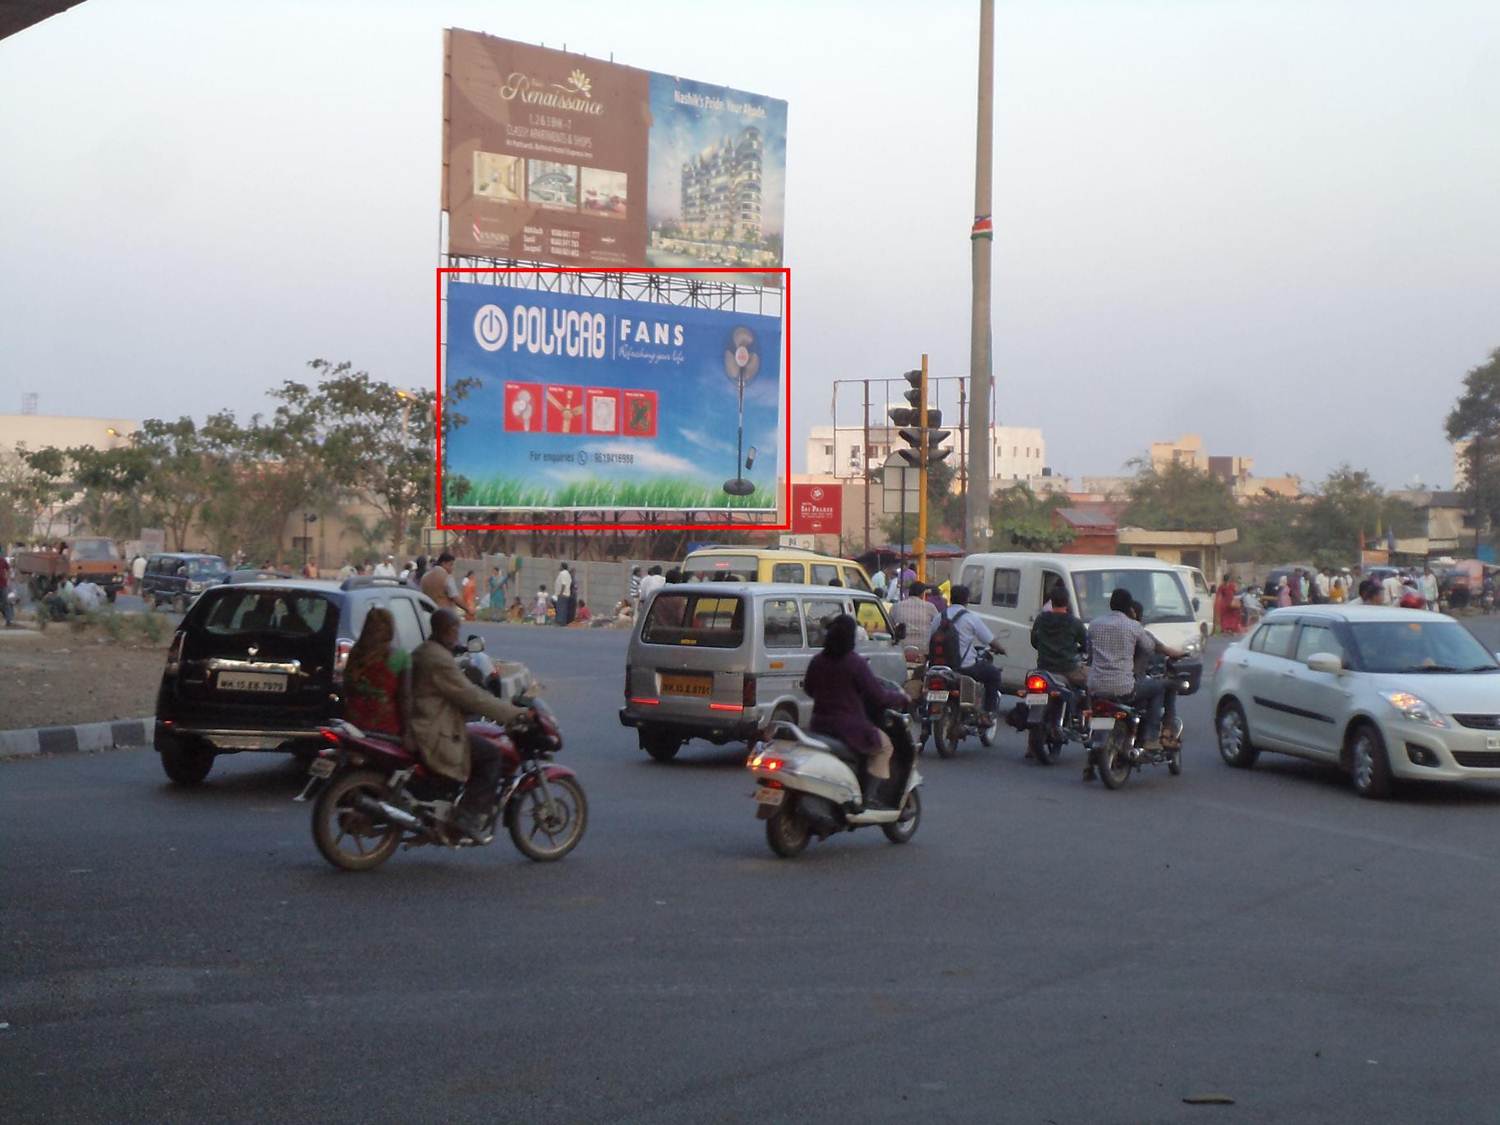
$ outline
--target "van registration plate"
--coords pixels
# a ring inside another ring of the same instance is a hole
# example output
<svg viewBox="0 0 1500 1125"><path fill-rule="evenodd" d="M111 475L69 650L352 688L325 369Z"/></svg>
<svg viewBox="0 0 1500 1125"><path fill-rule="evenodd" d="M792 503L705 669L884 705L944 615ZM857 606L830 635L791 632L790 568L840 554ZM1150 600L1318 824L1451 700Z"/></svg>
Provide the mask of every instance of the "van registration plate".
<svg viewBox="0 0 1500 1125"><path fill-rule="evenodd" d="M666 694L703 698L709 698L712 694L713 679L711 674L660 673L661 691Z"/></svg>
<svg viewBox="0 0 1500 1125"><path fill-rule="evenodd" d="M284 693L287 689L287 677L283 674L272 673L238 672L220 671L217 676L216 687L220 690L259 693Z"/></svg>

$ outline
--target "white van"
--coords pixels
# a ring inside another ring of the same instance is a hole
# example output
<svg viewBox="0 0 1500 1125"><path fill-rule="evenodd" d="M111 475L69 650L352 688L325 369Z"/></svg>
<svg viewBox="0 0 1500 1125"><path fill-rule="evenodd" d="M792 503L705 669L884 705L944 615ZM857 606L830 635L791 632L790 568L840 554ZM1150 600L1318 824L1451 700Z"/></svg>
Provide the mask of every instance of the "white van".
<svg viewBox="0 0 1500 1125"><path fill-rule="evenodd" d="M1202 571L1196 567L1178 564L1175 568L1182 574L1192 600L1192 604L1201 636L1205 642L1214 629L1214 596L1209 587Z"/></svg>
<svg viewBox="0 0 1500 1125"><path fill-rule="evenodd" d="M970 588L969 610L981 615L1007 653L994 659L1006 689L1018 689L1034 666L1036 654L1030 643L1030 628L1055 584L1062 582L1068 591L1072 612L1087 622L1107 612L1112 591L1123 586L1143 605L1143 621L1154 636L1174 647L1197 649L1202 642L1187 583L1177 568L1153 558L1125 556L1012 553L985 553L966 556L958 570L958 581Z"/></svg>

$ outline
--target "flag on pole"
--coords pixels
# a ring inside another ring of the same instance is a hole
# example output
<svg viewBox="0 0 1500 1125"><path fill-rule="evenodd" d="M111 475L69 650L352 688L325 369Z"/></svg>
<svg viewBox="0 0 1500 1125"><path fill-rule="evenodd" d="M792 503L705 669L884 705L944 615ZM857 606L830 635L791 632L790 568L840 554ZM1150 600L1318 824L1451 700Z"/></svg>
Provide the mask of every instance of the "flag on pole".
<svg viewBox="0 0 1500 1125"><path fill-rule="evenodd" d="M971 230L971 241L983 238L993 240L993 228L991 216L986 214L975 217Z"/></svg>

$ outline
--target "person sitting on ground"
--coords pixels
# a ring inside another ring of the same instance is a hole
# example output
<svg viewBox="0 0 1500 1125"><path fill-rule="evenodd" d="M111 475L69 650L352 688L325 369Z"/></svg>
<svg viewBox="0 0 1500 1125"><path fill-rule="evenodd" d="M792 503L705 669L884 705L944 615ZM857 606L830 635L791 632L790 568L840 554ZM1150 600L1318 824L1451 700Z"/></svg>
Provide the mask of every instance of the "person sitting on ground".
<svg viewBox="0 0 1500 1125"><path fill-rule="evenodd" d="M376 733L403 739L409 750L413 748L406 721L411 712L411 657L396 641L395 621L390 609L375 607L369 610L361 632L349 654L344 674L344 715L347 720L367 733Z"/></svg>
<svg viewBox="0 0 1500 1125"><path fill-rule="evenodd" d="M459 641L461 618L456 610L440 609L431 614L431 636L412 653L411 710L408 723L417 753L432 772L465 784L455 810L455 822L462 831L476 839L485 839L485 824L494 808L502 768L499 749L483 740L470 737L466 727L466 716L473 714L507 725L526 711L470 682L452 654Z"/></svg>
<svg viewBox="0 0 1500 1125"><path fill-rule="evenodd" d="M524 620L526 613L525 608L520 598L516 596L513 600L506 613L506 620L518 623Z"/></svg>
<svg viewBox="0 0 1500 1125"><path fill-rule="evenodd" d="M1147 659L1158 650L1169 658L1184 656L1183 651L1156 640L1132 614L1133 599L1128 589L1118 588L1111 593L1109 611L1089 624L1088 632L1092 656L1087 683L1091 696L1112 698L1147 711L1143 735L1143 748L1154 751L1161 749L1161 734L1165 704L1166 681L1160 677L1137 675L1137 657ZM1085 768L1084 780L1093 780L1094 772L1091 764Z"/></svg>
<svg viewBox="0 0 1500 1125"><path fill-rule="evenodd" d="M579 598L573 619L568 623L568 627L580 626L585 627L591 627L592 613L588 608L585 601Z"/></svg>
<svg viewBox="0 0 1500 1125"><path fill-rule="evenodd" d="M865 657L855 651L857 622L851 615L839 614L826 625L822 650L810 660L803 685L814 704L809 730L836 738L867 759L863 790L864 807L868 809L890 808L879 798L881 782L890 778L890 762L894 747L888 735L871 721L868 714L877 709L905 710L910 703L904 692L884 686L874 673Z"/></svg>

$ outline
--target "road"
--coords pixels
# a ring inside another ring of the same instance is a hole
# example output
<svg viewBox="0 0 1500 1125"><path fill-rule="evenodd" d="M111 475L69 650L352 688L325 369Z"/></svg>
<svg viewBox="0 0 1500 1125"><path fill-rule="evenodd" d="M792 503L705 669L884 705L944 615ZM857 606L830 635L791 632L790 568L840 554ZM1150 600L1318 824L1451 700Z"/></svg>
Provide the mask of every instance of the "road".
<svg viewBox="0 0 1500 1125"><path fill-rule="evenodd" d="M409 851L369 876L335 872L314 852L294 766L262 755L222 759L202 790L171 789L149 750L0 763L0 928L0 1118L9 1121L808 1121L1493 1121L1500 996L1493 935L1500 929L1500 787L1417 788L1386 804L1360 801L1332 770L1265 758L1248 774L1219 763L1207 721L1207 690L1184 703L1190 734L1182 777L1150 769L1117 794L1080 782L1076 747L1051 769L1023 762L1021 738L1007 728L994 750L970 741L952 762L925 757L925 823L904 849L866 831L814 845L795 862L773 858L754 817L740 750L693 743L669 766L650 762L616 721L626 637L617 633L486 627L493 653L527 660L546 683L591 802L591 826L579 850L558 865L531 865L505 843L475 852ZM1184 1104L1201 1093L1233 1097L1231 1108Z"/></svg>

